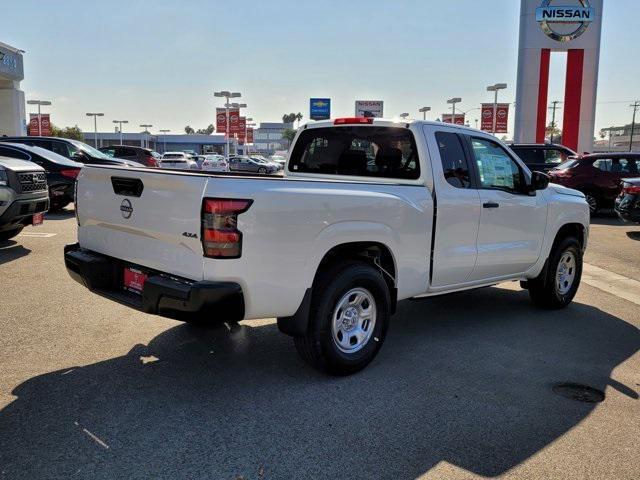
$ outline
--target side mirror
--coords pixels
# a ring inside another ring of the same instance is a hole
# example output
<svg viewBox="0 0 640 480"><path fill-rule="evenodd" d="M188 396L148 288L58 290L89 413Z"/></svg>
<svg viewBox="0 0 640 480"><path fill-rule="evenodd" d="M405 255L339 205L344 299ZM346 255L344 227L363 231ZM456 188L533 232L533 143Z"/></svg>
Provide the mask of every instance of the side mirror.
<svg viewBox="0 0 640 480"><path fill-rule="evenodd" d="M533 171L531 178L531 191L543 190L548 187L550 181L550 177L545 173L537 171Z"/></svg>

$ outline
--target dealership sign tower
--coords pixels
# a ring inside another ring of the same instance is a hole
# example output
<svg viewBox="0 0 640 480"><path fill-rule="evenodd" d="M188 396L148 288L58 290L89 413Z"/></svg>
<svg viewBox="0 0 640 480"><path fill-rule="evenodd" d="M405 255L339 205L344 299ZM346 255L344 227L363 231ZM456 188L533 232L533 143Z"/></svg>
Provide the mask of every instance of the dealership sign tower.
<svg viewBox="0 0 640 480"><path fill-rule="evenodd" d="M551 52L567 52L567 65L564 101L563 144L579 152L592 151L594 127L603 0L521 0L520 29L514 140L519 143L535 142L544 143L547 120L549 69Z"/></svg>

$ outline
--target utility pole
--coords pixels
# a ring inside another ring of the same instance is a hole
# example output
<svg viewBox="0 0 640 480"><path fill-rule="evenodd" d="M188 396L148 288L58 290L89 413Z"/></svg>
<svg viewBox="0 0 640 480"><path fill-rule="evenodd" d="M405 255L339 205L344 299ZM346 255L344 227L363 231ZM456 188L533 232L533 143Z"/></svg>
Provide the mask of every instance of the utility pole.
<svg viewBox="0 0 640 480"><path fill-rule="evenodd" d="M100 113L94 112L92 113L86 113L86 116L93 117L94 119L94 136L95 148L98 149L98 142L97 121L97 117L101 117L104 116L104 113Z"/></svg>
<svg viewBox="0 0 640 480"><path fill-rule="evenodd" d="M141 142L141 146L147 148L149 148L149 143L150 145L149 139L150 133L148 129L154 126L150 124L141 124L140 127L145 128L145 130L141 133L145 134L146 132L147 136L148 137L142 137Z"/></svg>
<svg viewBox="0 0 640 480"><path fill-rule="evenodd" d="M122 125L128 123L128 120L113 120L114 125L115 124L119 124L119 129L120 145L123 145Z"/></svg>
<svg viewBox="0 0 640 480"><path fill-rule="evenodd" d="M553 139L554 131L556 127L555 120L556 109L558 108L558 104L563 103L559 101L553 101L552 103L552 107L549 107L550 110L552 110L551 132L550 137L550 143L554 144L553 143Z"/></svg>
<svg viewBox="0 0 640 480"><path fill-rule="evenodd" d="M633 114L631 128L629 146L629 151L631 152L633 148L633 139L635 131L635 124L636 114L639 107L640 109L640 101L635 101L634 104L633 104L629 106L633 108Z"/></svg>

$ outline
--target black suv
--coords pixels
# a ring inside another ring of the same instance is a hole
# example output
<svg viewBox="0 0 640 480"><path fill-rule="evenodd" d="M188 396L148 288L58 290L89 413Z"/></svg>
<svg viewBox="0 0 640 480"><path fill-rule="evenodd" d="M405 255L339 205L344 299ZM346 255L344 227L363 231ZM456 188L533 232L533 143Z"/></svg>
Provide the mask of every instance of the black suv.
<svg viewBox="0 0 640 480"><path fill-rule="evenodd" d="M512 144L508 146L528 166L531 171L547 171L559 165L570 158L577 157L577 153L565 146L556 144Z"/></svg>
<svg viewBox="0 0 640 480"><path fill-rule="evenodd" d="M44 168L46 175L49 193L50 204L49 211L53 211L60 210L74 200L74 190L76 179L81 168L82 164L75 162L55 153L40 147L36 147L22 144L4 143L0 142L0 156L15 158L32 162Z"/></svg>
<svg viewBox="0 0 640 480"><path fill-rule="evenodd" d="M141 167L145 166L137 162L110 157L104 153L82 142L70 139L55 137L48 137L26 136L24 137L0 137L0 141L5 142L17 143L40 147L58 154L74 161L85 164L98 165L113 165L120 166Z"/></svg>

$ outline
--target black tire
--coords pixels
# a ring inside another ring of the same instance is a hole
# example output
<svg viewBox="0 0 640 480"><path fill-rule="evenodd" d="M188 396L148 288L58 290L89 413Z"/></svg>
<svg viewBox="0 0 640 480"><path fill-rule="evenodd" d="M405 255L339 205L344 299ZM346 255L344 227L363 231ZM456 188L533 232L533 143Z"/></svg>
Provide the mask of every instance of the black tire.
<svg viewBox="0 0 640 480"><path fill-rule="evenodd" d="M315 368L334 375L349 375L365 368L376 356L384 341L390 318L391 297L388 286L379 270L367 263L354 261L333 265L324 270L314 284L310 313L309 333L305 336L294 338L295 346L302 359ZM346 353L338 347L332 331L333 314L339 303L351 290L359 288L370 294L374 300L375 322L367 339L357 351Z"/></svg>
<svg viewBox="0 0 640 480"><path fill-rule="evenodd" d="M267 173L266 172L266 169L262 167L261 166L258 170L258 173L263 174Z"/></svg>
<svg viewBox="0 0 640 480"><path fill-rule="evenodd" d="M64 201L60 202L54 202L50 203L49 210L47 211L52 212L57 212L65 208L70 202L68 201Z"/></svg>
<svg viewBox="0 0 640 480"><path fill-rule="evenodd" d="M0 241L6 241L20 234L24 227L20 225L20 227L10 230L8 230L0 232Z"/></svg>
<svg viewBox="0 0 640 480"><path fill-rule="evenodd" d="M580 244L575 237L566 237L556 242L550 254L546 267L539 276L534 279L528 281L528 288L531 300L537 305L549 309L558 309L566 307L573 299L579 287L582 271L582 252ZM571 273L569 268L566 271L573 275L570 285L558 285L564 283L569 283L565 280L557 280L558 268L560 261L568 258L567 255L572 255L575 260L575 270ZM562 288L568 288L564 292Z"/></svg>
<svg viewBox="0 0 640 480"><path fill-rule="evenodd" d="M591 215L593 215L597 213L600 207L600 203L597 197L591 194L587 193L585 193L585 198L589 206L589 210Z"/></svg>

